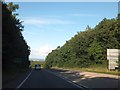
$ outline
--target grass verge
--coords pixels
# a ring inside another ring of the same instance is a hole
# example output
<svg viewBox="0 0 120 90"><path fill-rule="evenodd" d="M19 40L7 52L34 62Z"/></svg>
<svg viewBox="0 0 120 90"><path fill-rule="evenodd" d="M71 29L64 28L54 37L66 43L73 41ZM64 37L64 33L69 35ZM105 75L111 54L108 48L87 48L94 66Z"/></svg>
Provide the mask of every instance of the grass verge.
<svg viewBox="0 0 120 90"><path fill-rule="evenodd" d="M61 69L74 70L83 71L86 72L84 71L88 72L92 72L105 74L116 75L120 75L120 72L117 70L111 71L104 67L99 67L93 66L95 67L92 66L88 68L76 68L78 67L71 68L61 67L63 68L56 67L52 67L52 68L57 69Z"/></svg>

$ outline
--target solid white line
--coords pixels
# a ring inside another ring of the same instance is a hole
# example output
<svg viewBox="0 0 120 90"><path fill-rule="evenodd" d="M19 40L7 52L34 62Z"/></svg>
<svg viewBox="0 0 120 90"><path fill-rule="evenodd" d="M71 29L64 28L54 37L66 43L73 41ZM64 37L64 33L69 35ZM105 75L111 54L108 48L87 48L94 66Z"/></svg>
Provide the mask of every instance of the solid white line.
<svg viewBox="0 0 120 90"><path fill-rule="evenodd" d="M68 82L69 83L73 84L74 85L79 88L83 88L84 87L80 87L84 85L78 86L80 85L78 85L69 80L66 80L64 77L56 75L56 74L50 71L46 70L44 71L46 71L52 74L53 74L58 77ZM85 88L89 88L85 86L84 86Z"/></svg>
<svg viewBox="0 0 120 90"><path fill-rule="evenodd" d="M26 78L16 87L19 88L24 84L22 83L26 83L25 82L29 77L33 71L33 69Z"/></svg>

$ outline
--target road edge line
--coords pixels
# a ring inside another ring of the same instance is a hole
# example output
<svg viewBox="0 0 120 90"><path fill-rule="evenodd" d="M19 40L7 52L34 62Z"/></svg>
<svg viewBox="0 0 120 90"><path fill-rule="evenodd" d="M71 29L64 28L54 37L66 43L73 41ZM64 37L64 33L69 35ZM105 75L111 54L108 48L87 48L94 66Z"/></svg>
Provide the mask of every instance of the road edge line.
<svg viewBox="0 0 120 90"><path fill-rule="evenodd" d="M89 89L89 88L81 84L79 84L75 83L70 80L58 75L50 71L46 70L44 71L46 71L52 74L53 74L58 77L68 82L69 83L70 83L78 87L79 88L85 88Z"/></svg>
<svg viewBox="0 0 120 90"><path fill-rule="evenodd" d="M16 89L20 88L22 86L32 73L34 71L32 70L24 80L16 87Z"/></svg>

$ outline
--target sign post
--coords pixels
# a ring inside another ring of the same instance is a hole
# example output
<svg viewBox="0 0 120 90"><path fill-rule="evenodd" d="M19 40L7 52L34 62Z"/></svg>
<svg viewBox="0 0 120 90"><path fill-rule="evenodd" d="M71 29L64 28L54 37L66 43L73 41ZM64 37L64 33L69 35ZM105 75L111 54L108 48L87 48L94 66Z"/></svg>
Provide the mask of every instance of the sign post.
<svg viewBox="0 0 120 90"><path fill-rule="evenodd" d="M116 66L117 68L118 66L118 62L120 53L120 49L107 49L107 60L109 60L109 65L108 66L109 70L114 70Z"/></svg>

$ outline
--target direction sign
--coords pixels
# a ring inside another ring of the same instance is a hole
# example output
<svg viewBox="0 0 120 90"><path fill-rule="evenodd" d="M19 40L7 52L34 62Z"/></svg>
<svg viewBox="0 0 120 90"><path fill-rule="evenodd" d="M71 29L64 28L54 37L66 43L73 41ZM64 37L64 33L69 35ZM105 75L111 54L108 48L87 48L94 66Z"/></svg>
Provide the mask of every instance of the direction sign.
<svg viewBox="0 0 120 90"><path fill-rule="evenodd" d="M117 61L118 63L118 58L120 54L120 49L107 49L107 60L109 60L109 64L108 68L111 69L115 69L116 65L117 67L118 65Z"/></svg>

